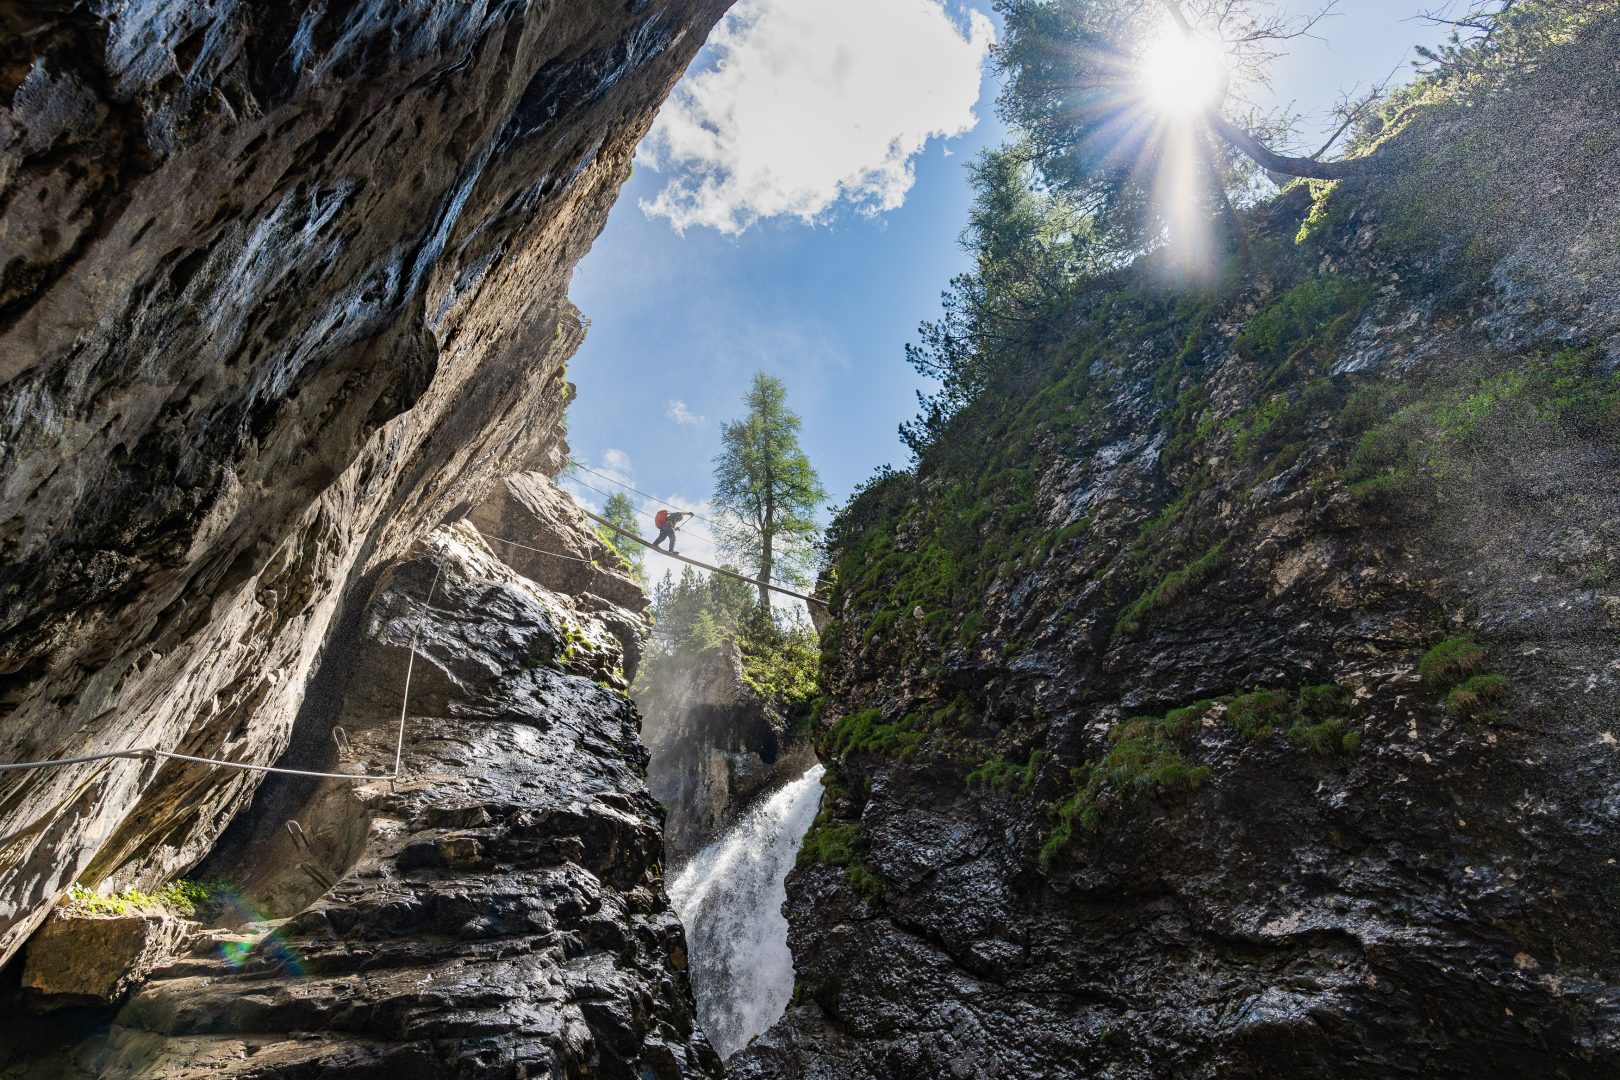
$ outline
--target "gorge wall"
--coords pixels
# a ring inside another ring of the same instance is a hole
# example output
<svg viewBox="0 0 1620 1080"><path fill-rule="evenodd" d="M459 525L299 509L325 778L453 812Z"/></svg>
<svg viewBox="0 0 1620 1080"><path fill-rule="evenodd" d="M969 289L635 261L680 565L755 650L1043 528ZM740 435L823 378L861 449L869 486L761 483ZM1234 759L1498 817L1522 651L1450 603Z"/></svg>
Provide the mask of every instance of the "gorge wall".
<svg viewBox="0 0 1620 1080"><path fill-rule="evenodd" d="M319 739L299 740L301 768L375 772L392 757L398 732L403 667L416 649L402 779L364 782L277 776L268 781L196 875L232 884L226 901L199 923L176 920L180 938L117 1011L15 1017L0 1030L0 1069L18 1078L386 1076L390 1077L719 1076L719 1061L694 1021L683 931L663 892L660 811L646 792L637 717L624 691L626 654L616 635L645 603L633 581L591 565L611 556L562 495L540 478L525 477L497 500L503 522L555 555L534 579L515 572L469 521L442 528L378 576L354 631L331 645L322 666L339 672L311 691L322 703ZM628 590L638 598L634 609L612 606L603 595ZM80 935L100 920L57 914ZM332 716L345 721L342 740L325 738ZM521 518L513 504L537 507L541 512Z"/></svg>
<svg viewBox="0 0 1620 1080"><path fill-rule="evenodd" d="M792 731L792 720L783 709L750 686L743 672L743 659L736 641L728 640L704 652L687 651L660 667L658 680L637 693L637 706L643 716L643 740L651 752L648 779L650 791L667 808L666 851L672 867L685 863L760 797L799 777L814 764L814 752L808 741Z"/></svg>
<svg viewBox="0 0 1620 1080"><path fill-rule="evenodd" d="M826 799L788 885L796 1003L770 1032L726 1063L733 1077L1608 1077L1620 1072L1620 802L1615 798L1620 729L1620 292L1616 283L1620 25L1606 17L1508 81L1474 95L1433 95L1385 147L1395 165L1368 180L1292 191L1247 215L1249 259L1207 288L1167 287L1150 261L1096 280L941 434L912 474L880 475L834 526L834 619L824 634Z"/></svg>
<svg viewBox="0 0 1620 1080"><path fill-rule="evenodd" d="M563 293L572 267L601 226L655 111L727 4L722 0L641 0L608 6L547 2L272 4L150 1L0 7L0 232L7 240L0 289L0 761L22 761L148 746L267 765L287 752L322 648L339 612L357 610L391 562L434 526L482 502L500 478L526 467L553 467L567 389L561 371L582 330ZM69 883L152 885L199 862L256 789L261 774L147 760L123 759L6 776L0 795L0 959L12 956Z"/></svg>

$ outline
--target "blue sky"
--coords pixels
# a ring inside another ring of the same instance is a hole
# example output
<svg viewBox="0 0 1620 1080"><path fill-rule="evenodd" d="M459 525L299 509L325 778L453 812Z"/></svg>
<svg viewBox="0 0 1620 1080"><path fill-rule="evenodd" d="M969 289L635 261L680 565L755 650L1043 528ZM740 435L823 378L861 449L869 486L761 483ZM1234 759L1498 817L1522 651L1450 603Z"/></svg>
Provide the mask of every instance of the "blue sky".
<svg viewBox="0 0 1620 1080"><path fill-rule="evenodd" d="M938 315L940 291L967 263L958 241L970 198L963 165L1006 134L994 115L994 79L977 65L990 31L989 4L931 0L743 0L672 99L596 245L576 271L570 295L593 325L569 372L580 391L568 419L575 457L668 503L706 512L720 422L732 418L753 370L781 376L803 421L802 443L837 505L879 465L907 463L895 428L914 412L920 381L903 360L918 323ZM1433 0L1352 0L1317 29L1325 41L1300 40L1274 68L1271 101L1304 114L1304 140L1321 128L1340 91L1379 81L1411 57L1411 45L1442 36L1411 17ZM682 548L705 558L704 525L694 522ZM607 491L614 485L586 474L583 481ZM601 494L575 489L584 500L600 505ZM895 41L909 42L910 55L895 53Z"/></svg>

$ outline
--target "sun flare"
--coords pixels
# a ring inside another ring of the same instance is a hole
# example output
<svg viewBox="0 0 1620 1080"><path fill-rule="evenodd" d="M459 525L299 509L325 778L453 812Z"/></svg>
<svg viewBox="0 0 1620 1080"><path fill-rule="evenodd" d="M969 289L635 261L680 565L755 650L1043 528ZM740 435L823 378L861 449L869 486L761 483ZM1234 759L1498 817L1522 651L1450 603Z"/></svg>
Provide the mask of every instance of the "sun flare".
<svg viewBox="0 0 1620 1080"><path fill-rule="evenodd" d="M1218 105L1225 88L1228 73L1225 58L1218 43L1171 28L1166 29L1142 54L1141 78L1145 97L1155 111L1171 118L1187 118L1201 114Z"/></svg>

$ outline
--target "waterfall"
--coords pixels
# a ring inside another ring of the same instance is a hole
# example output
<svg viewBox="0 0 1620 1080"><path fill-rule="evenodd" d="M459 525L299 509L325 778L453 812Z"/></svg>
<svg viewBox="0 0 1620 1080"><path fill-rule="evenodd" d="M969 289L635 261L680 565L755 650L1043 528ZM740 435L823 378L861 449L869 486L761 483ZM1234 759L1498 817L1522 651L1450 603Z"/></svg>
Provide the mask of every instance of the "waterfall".
<svg viewBox="0 0 1620 1080"><path fill-rule="evenodd" d="M670 897L686 928L692 984L700 1020L710 1040L723 1059L742 1047L782 1015L792 995L793 963L787 944L787 923L780 910L786 897L784 881L819 806L823 768L819 763L749 811L719 839L694 856L669 887Z"/></svg>

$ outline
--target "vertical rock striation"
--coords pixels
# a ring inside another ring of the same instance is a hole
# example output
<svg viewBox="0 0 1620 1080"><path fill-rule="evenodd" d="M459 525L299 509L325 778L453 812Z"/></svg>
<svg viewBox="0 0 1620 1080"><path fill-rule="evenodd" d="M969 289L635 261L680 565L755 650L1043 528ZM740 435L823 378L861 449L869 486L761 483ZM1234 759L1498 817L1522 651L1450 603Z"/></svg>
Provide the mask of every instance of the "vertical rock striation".
<svg viewBox="0 0 1620 1080"><path fill-rule="evenodd" d="M646 0L607 6L535 0L302 4L132 0L128 3L8 5L0 17L0 389L0 760L21 761L146 746L269 764L287 749L311 673L341 605L357 611L382 568L438 522L484 500L501 476L551 461L567 391L560 369L582 334L564 287L627 175L634 146L727 0ZM256 774L129 759L0 779L0 959L11 956L68 883L149 884L196 864L260 783Z"/></svg>

